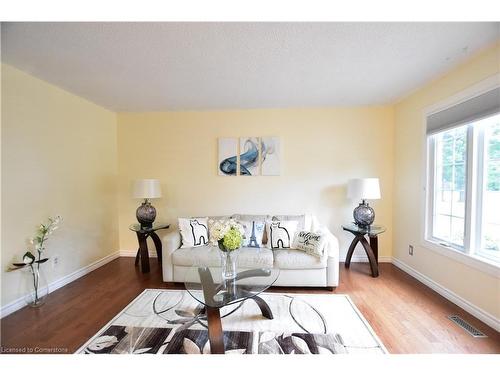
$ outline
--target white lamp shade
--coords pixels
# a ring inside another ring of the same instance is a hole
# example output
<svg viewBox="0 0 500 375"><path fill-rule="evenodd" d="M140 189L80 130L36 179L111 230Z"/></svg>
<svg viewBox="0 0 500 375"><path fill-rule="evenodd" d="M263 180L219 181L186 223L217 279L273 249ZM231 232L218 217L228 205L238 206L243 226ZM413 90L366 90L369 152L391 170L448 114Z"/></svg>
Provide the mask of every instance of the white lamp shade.
<svg viewBox="0 0 500 375"><path fill-rule="evenodd" d="M379 178L358 178L349 180L348 185L347 194L348 198L355 199L380 199L381 195L380 194Z"/></svg>
<svg viewBox="0 0 500 375"><path fill-rule="evenodd" d="M134 181L133 188L133 197L142 199L145 198L149 199L154 198L160 198L162 194L161 193L161 189L159 180L155 179L142 179Z"/></svg>

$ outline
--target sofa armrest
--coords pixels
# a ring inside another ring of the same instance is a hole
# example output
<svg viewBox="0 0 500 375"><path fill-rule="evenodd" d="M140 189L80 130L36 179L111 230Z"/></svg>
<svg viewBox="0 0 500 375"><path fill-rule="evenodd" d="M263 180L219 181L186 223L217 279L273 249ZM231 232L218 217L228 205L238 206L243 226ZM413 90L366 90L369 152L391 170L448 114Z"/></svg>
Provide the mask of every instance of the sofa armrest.
<svg viewBox="0 0 500 375"><path fill-rule="evenodd" d="M332 287L338 286L339 282L339 242L338 240L329 229L323 226L320 230L326 235L326 240L324 252L327 257L327 286Z"/></svg>
<svg viewBox="0 0 500 375"><path fill-rule="evenodd" d="M170 253L171 253L181 247L181 236L179 231L172 231L163 236L162 240L163 244L163 249L165 249Z"/></svg>
<svg viewBox="0 0 500 375"><path fill-rule="evenodd" d="M173 281L173 272L172 255L176 250L180 248L181 244L181 236L179 231L173 231L168 233L162 237L162 267L163 279L165 282L169 282Z"/></svg>
<svg viewBox="0 0 500 375"><path fill-rule="evenodd" d="M324 251L325 255L329 257L338 259L339 257L339 242L337 238L329 229L324 226L322 226L318 231L326 235L326 239Z"/></svg>

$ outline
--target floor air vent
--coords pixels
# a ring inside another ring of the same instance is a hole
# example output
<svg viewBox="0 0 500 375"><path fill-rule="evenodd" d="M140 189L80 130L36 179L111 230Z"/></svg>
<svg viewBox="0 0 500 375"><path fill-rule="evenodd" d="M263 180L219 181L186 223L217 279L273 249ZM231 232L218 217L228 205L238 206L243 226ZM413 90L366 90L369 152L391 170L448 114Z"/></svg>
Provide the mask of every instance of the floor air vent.
<svg viewBox="0 0 500 375"><path fill-rule="evenodd" d="M478 338L483 338L487 337L486 335L474 327L466 321L460 317L455 315L449 315L448 318L463 329L472 336Z"/></svg>

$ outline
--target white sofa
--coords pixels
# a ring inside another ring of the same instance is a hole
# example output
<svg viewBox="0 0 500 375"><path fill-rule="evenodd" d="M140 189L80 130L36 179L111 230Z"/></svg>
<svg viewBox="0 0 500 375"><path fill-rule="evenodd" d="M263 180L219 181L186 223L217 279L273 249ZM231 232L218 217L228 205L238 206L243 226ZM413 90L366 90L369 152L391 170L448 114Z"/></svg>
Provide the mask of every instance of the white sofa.
<svg viewBox="0 0 500 375"><path fill-rule="evenodd" d="M327 238L324 257L320 259L299 250L271 250L267 248L240 248L237 260L238 268L242 270L260 268L276 268L280 269L279 279L272 285L279 286L316 287L338 287L339 273L339 244L337 238L324 226L319 225L314 216L308 215L231 215L234 219L249 220L269 220L273 218L284 220L299 220L298 230L321 231L326 234ZM165 235L162 239L163 281L168 282L182 282L187 281L186 271L195 266L220 267L220 258L219 251L216 247L208 246L189 248L181 248L181 235L177 229Z"/></svg>

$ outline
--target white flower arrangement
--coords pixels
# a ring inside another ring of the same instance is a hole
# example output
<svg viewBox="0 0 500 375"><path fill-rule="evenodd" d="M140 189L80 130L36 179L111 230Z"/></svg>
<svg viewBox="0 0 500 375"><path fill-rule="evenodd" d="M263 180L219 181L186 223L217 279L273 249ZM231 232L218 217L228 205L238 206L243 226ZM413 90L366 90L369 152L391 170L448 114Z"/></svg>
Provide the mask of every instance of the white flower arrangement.
<svg viewBox="0 0 500 375"><path fill-rule="evenodd" d="M34 246L36 251L42 253L44 249L44 243L53 232L58 229L58 227L62 220L61 216L57 216L53 218L49 216L47 224L41 223L38 228L36 234L34 238L30 239L30 243Z"/></svg>
<svg viewBox="0 0 500 375"><path fill-rule="evenodd" d="M13 263L11 267L7 270L12 271L26 267L30 268L33 279L34 298L33 305L38 305L40 301L38 294L40 265L48 261L50 258L42 258L42 254L45 249L44 245L49 237L58 227L62 220L60 216L53 217L55 218L49 217L47 223L41 223L38 227L34 237L29 240L30 243L35 251L26 251L22 258L22 262L18 263ZM36 251L37 256L33 254Z"/></svg>
<svg viewBox="0 0 500 375"><path fill-rule="evenodd" d="M231 219L223 222L218 221L212 226L211 231L210 241L211 245L221 247L221 244L224 243L226 250L233 250L241 246L244 237L245 231L242 225L235 220Z"/></svg>
<svg viewBox="0 0 500 375"><path fill-rule="evenodd" d="M218 241L223 239L226 234L232 229L236 229L243 236L245 233L243 226L234 219L232 219L222 222L223 221L218 221L212 226L211 231L211 245L218 246Z"/></svg>

